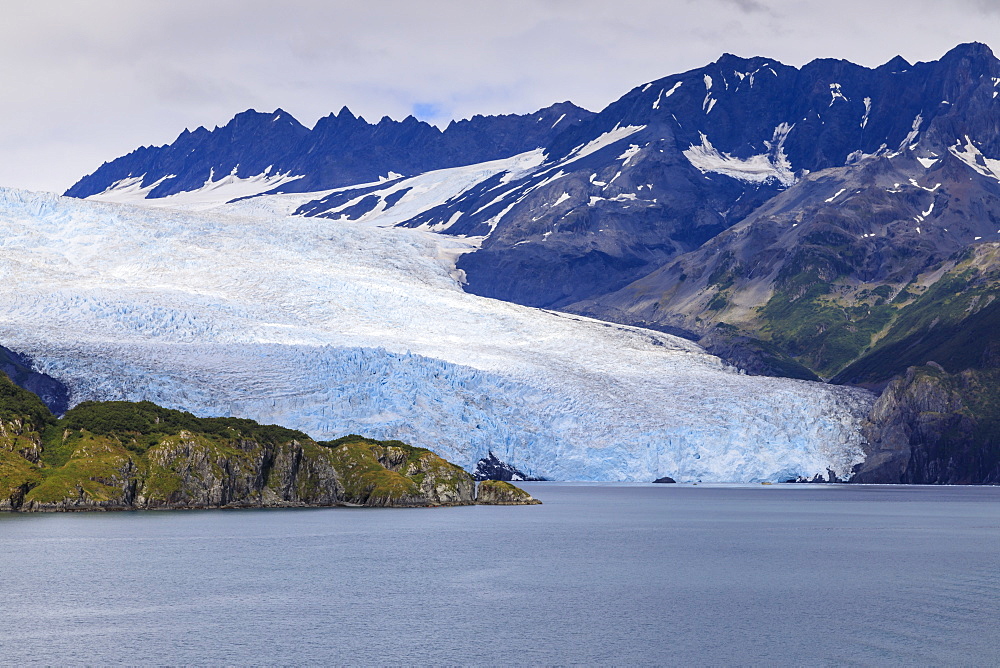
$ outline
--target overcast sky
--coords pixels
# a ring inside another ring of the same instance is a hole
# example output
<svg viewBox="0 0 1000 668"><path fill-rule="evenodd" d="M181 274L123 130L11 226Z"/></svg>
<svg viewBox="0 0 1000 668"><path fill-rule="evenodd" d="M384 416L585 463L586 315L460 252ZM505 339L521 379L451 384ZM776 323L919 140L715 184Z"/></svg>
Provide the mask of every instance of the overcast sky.
<svg viewBox="0 0 1000 668"><path fill-rule="evenodd" d="M508 0L484 2L467 0L1 0L0 43L3 121L0 125L0 185L60 192L103 163L142 145L170 143L184 128L223 125L236 113L251 107L266 112L281 106L307 125L344 105L373 122L384 115L399 119L411 114L439 125L475 114L525 113L564 99L597 111L638 84L713 62L725 51L744 56L764 55L797 67L817 57L835 57L874 67L899 54L912 62L935 59L960 42L981 41L1000 48L1000 0Z"/></svg>

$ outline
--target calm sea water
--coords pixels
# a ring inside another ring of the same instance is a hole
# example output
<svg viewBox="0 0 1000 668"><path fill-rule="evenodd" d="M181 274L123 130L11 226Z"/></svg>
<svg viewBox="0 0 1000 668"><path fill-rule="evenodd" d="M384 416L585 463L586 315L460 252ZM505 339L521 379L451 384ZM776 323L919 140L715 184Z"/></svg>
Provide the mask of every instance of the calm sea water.
<svg viewBox="0 0 1000 668"><path fill-rule="evenodd" d="M348 509L160 512L0 516L1 662L9 664L700 664L996 665L1000 660L1000 488L911 487L606 485L525 483L545 506L398 510Z"/></svg>

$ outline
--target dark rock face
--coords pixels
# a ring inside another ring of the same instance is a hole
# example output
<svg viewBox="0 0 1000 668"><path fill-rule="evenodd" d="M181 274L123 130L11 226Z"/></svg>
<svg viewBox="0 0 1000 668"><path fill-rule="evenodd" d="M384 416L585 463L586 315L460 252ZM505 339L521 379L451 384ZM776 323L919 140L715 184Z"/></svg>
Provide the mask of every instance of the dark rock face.
<svg viewBox="0 0 1000 668"><path fill-rule="evenodd" d="M860 483L957 484L1000 484L1000 375L995 371L967 371L949 375L937 364L922 367L912 367L902 376L890 382L873 408L863 431L871 449L866 460L853 475L851 482Z"/></svg>
<svg viewBox="0 0 1000 668"><path fill-rule="evenodd" d="M676 483L676 480L668 476L667 476L656 479L652 483L661 483L665 484Z"/></svg>
<svg viewBox="0 0 1000 668"><path fill-rule="evenodd" d="M53 377L34 371L31 365L31 360L11 350L0 347L0 370L4 373L17 385L37 395L55 415L62 415L69 407L69 389L62 383Z"/></svg>
<svg viewBox="0 0 1000 668"><path fill-rule="evenodd" d="M194 434L183 432L174 439L166 439L141 458L110 442L97 445L84 457L75 458L79 468L96 465L101 470L98 478L82 478L80 487L67 496L58 485L45 481L27 495L21 511L45 511L204 508L329 506L343 503L343 491L330 458L317 446L296 441L278 445L243 439L233 444L234 453L228 453Z"/></svg>
<svg viewBox="0 0 1000 668"><path fill-rule="evenodd" d="M147 195L152 199L201 188L207 180L233 174L243 179L264 174L286 174L303 177L287 183L275 192L309 192L380 180L394 173L405 175L503 158L544 146L553 136L593 114L566 101L528 115L480 116L452 123L443 131L411 116L399 122L385 117L374 125L352 114L347 108L320 119L311 131L286 112L262 113L251 110L236 115L226 126L209 131L201 126L193 132L185 130L171 146L144 147L104 165L66 190L66 196L84 198L102 192L121 180L140 177L143 188L163 180Z"/></svg>
<svg viewBox="0 0 1000 668"><path fill-rule="evenodd" d="M494 480L503 481L537 481L546 480L543 478L533 477L502 461L491 450L486 458L482 458L477 463L473 475L474 479L478 481Z"/></svg>

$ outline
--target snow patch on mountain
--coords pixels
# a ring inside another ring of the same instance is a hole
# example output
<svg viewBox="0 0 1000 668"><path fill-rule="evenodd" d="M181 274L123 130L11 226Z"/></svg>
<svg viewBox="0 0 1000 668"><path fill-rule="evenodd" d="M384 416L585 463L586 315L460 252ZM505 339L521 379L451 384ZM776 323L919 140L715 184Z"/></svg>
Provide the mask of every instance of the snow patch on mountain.
<svg viewBox="0 0 1000 668"><path fill-rule="evenodd" d="M617 126L613 129L603 133L599 136L591 141L574 149L566 158L559 162L557 166L563 166L597 152L606 147L616 143L644 129L646 125L630 126Z"/></svg>
<svg viewBox="0 0 1000 668"><path fill-rule="evenodd" d="M460 197L464 193L492 177L502 175L499 185L504 185L533 172L544 160L543 150L539 149L505 159L454 168L433 171L398 181L378 190L359 188L360 195L343 204L325 211L321 215L335 220L352 221L384 227L395 225L411 219L433 208ZM367 197L376 197L378 201L371 210L359 216L350 216L345 212ZM426 224L419 227L437 232L446 231L468 212L456 211L447 221L431 225Z"/></svg>
<svg viewBox="0 0 1000 668"><path fill-rule="evenodd" d="M783 149L784 140L791 128L786 123L776 127L772 142L764 142L770 150L765 154L754 155L747 158L739 158L726 153L722 153L714 147L706 134L700 133L701 145L692 145L682 153L693 166L703 173L717 173L745 182L762 184L776 182L786 187L793 185L796 179L790 163Z"/></svg>
<svg viewBox="0 0 1000 668"><path fill-rule="evenodd" d="M30 354L42 370L69 384L73 399L148 399L203 415L236 415L298 428L321 438L357 432L383 438L401 438L435 450L469 468L490 451L522 471L554 479L647 480L668 475L679 480L777 480L835 470L843 476L862 459L857 423L871 402L868 393L816 383L741 375L692 343L669 335L499 302L464 293L452 275L456 240L424 231L270 214L266 210L200 213L89 202L0 189L0 345Z"/></svg>
<svg viewBox="0 0 1000 668"><path fill-rule="evenodd" d="M964 145L960 139L955 145L949 148L950 152L978 173L982 175L996 180L1000 180L1000 160L996 159L988 158L977 148L967 134L966 134Z"/></svg>
<svg viewBox="0 0 1000 668"><path fill-rule="evenodd" d="M125 179L117 182L103 192L86 198L95 201L197 210L205 210L233 200L260 194L303 177L302 175L280 174L270 174L270 168L263 173L245 178L237 176L235 167L231 173L215 181L214 171L199 189L177 193L163 198L148 198L149 193L165 181L175 177L171 174L145 187L141 185L144 176Z"/></svg>

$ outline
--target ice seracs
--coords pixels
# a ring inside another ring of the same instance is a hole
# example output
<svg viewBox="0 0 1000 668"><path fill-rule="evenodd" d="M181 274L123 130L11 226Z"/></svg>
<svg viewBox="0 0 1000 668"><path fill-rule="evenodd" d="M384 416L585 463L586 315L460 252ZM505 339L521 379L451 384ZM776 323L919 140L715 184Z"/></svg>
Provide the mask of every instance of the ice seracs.
<svg viewBox="0 0 1000 668"><path fill-rule="evenodd" d="M0 189L0 297L6 305L0 318L0 344L32 356L40 369L68 383L73 399L148 399L203 415L237 415L298 428L319 438L352 433L407 440L470 467L490 452L528 474L554 479L649 480L667 475L679 480L780 480L833 470L843 477L863 457L856 427L870 400L868 393L814 383L742 375L688 341L663 334L481 298L464 293L453 274L453 258L463 241L417 230L280 215L239 202L229 211L193 212L81 201Z"/></svg>

